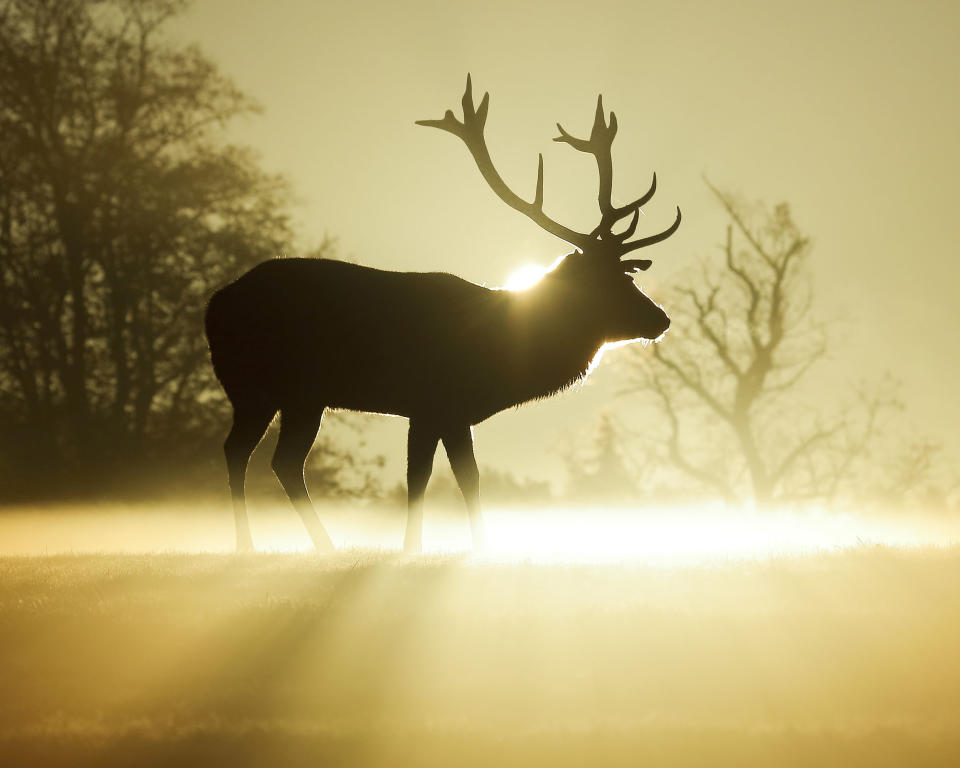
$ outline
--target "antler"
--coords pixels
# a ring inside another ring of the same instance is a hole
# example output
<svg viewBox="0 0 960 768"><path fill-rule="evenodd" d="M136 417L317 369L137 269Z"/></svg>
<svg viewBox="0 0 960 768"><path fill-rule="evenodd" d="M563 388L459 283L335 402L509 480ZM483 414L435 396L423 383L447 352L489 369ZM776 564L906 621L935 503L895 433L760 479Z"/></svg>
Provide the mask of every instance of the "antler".
<svg viewBox="0 0 960 768"><path fill-rule="evenodd" d="M493 190L506 204L525 215L545 230L582 250L591 239L588 235L574 231L549 218L543 211L543 157L539 154L537 182L534 200L530 203L522 199L508 187L492 163L483 133L489 104L489 93L485 93L478 108L473 102L471 77L468 73L465 92L462 99L463 121L457 120L452 111L448 109L443 118L436 120L418 120L415 124L442 129L457 136L466 144L485 180Z"/></svg>
<svg viewBox="0 0 960 768"><path fill-rule="evenodd" d="M417 125L439 128L457 136L465 143L487 183L506 204L525 215L545 230L582 250L602 244L603 252L616 260L632 251L666 239L678 229L681 219L679 207L673 225L661 233L627 243L636 230L642 206L651 199L656 190L656 173L649 189L643 196L624 206L617 207L612 204L612 167L611 144L617 132L617 117L611 111L609 124L605 121L601 95L598 99L594 123L589 139L579 139L571 135L558 123L560 134L554 141L565 143L580 151L595 155L599 174L598 201L602 220L590 234L584 234L570 229L549 218L543 211L543 156L539 155L535 195L532 202L525 201L508 187L492 163L483 133L489 105L489 94L485 93L478 108L473 102L471 77L468 73L465 92L462 99L463 121L458 120L449 109L441 120L416 120ZM625 271L648 268L652 262L648 260L633 259L620 262ZM632 213L632 221L622 233L613 233L612 228L619 221Z"/></svg>
<svg viewBox="0 0 960 768"><path fill-rule="evenodd" d="M599 178L598 202L601 213L601 221L590 234L590 239L597 239L611 246L610 253L618 259L631 251L657 243L667 238L677 230L681 221L681 213L678 206L675 221L666 231L631 242L626 242L636 231L641 209L653 196L656 190L657 180L655 172L648 191L629 204L619 207L612 205L612 159L611 148L618 129L616 114L611 110L609 123L605 120L601 94L597 102L594 122L589 139L580 139L572 136L557 122L560 134L554 141L568 144L576 150L594 155L597 163ZM646 259L621 261L626 271L648 268L652 262ZM622 233L613 233L612 228L619 221L632 213L632 221Z"/></svg>

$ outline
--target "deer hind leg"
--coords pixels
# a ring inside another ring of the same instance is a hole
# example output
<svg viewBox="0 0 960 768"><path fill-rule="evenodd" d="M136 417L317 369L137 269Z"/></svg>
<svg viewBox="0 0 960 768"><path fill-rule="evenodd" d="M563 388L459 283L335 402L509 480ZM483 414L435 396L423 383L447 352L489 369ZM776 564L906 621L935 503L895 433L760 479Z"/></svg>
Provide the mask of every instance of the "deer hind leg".
<svg viewBox="0 0 960 768"><path fill-rule="evenodd" d="M479 487L479 471L474 454L472 428L468 426L445 430L441 437L453 472L464 499L468 511L474 550L485 550L487 545L485 530L480 506Z"/></svg>
<svg viewBox="0 0 960 768"><path fill-rule="evenodd" d="M433 459L439 439L439 433L428 423L411 418L408 435L408 459L407 474L408 496L408 515L404 538L403 548L406 553L415 554L420 552L422 548L423 499L426 487L432 471Z"/></svg>
<svg viewBox="0 0 960 768"><path fill-rule="evenodd" d="M226 459L234 513L236 533L236 548L238 552L254 551L245 501L245 477L250 456L262 438L276 411L264 408L235 405L232 428L224 444L224 451Z"/></svg>
<svg viewBox="0 0 960 768"><path fill-rule="evenodd" d="M294 507L300 516L317 551L332 551L334 547L310 500L304 480L304 463L316 437L322 419L323 407L290 407L281 409L281 423L279 439L272 461L272 468Z"/></svg>

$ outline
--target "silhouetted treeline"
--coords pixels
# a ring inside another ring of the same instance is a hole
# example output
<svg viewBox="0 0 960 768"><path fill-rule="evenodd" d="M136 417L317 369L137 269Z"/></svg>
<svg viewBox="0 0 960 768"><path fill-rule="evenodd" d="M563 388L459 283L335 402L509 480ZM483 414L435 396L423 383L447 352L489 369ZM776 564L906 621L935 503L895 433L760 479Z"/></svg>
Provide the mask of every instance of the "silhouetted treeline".
<svg viewBox="0 0 960 768"><path fill-rule="evenodd" d="M160 477L162 465L187 466L198 457L217 456L227 416L211 373L200 321L208 293L246 268L289 247L290 233L284 209L286 189L282 180L263 172L250 152L227 143L222 128L234 118L256 108L197 48L172 45L160 36L165 24L185 6L179 1L3 0L0 6L0 494L7 496L107 490L138 475Z"/></svg>

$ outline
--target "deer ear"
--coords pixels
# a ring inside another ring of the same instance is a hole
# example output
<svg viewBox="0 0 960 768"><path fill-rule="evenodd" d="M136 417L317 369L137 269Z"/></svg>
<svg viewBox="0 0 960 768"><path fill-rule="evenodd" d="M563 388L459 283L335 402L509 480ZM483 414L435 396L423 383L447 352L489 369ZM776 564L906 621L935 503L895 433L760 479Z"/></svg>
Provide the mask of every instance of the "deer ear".
<svg viewBox="0 0 960 768"><path fill-rule="evenodd" d="M636 271L645 271L652 265L652 261L645 259L637 259L635 260L627 260L620 262L621 265L625 273L628 273Z"/></svg>

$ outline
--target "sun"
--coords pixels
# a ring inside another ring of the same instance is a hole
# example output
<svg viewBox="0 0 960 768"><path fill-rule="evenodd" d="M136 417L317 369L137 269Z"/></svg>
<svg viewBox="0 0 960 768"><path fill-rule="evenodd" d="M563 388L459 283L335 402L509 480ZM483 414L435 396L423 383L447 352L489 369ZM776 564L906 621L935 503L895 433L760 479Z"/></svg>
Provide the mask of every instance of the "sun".
<svg viewBox="0 0 960 768"><path fill-rule="evenodd" d="M510 275L503 288L510 291L523 291L529 289L540 281L544 275L550 271L550 267L544 267L537 264L529 263L521 266Z"/></svg>

